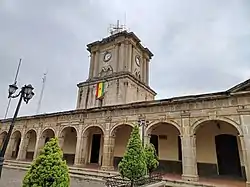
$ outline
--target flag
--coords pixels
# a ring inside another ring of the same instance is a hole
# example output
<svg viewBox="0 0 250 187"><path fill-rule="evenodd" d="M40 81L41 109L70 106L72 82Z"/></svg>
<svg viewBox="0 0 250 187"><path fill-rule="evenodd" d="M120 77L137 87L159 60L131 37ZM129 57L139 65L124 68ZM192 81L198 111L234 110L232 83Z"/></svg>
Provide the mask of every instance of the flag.
<svg viewBox="0 0 250 187"><path fill-rule="evenodd" d="M103 97L104 93L104 82L100 82L98 83L97 84L96 93L96 97L97 99L101 99Z"/></svg>

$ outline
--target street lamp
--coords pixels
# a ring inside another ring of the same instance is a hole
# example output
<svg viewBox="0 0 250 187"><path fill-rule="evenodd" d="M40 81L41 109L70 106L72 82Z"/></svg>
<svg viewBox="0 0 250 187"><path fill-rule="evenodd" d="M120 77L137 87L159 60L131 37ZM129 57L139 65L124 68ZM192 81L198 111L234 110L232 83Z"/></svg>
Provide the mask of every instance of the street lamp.
<svg viewBox="0 0 250 187"><path fill-rule="evenodd" d="M15 112L13 118L12 118L10 127L6 137L4 140L3 146L0 153L0 179L1 177L4 160L4 156L10 139L14 126L14 124L18 114L22 101L23 99L26 104L30 101L29 100L34 96L33 88L34 89L29 83L29 85L25 85L21 88L20 92L16 95L12 95L17 91L18 88L16 84L11 84L13 85L9 85L9 93L8 98L16 98L20 96Z"/></svg>
<svg viewBox="0 0 250 187"><path fill-rule="evenodd" d="M142 128L142 145L144 149L144 138L145 126L147 128L149 121L145 121L145 119L139 119L138 122L139 126L143 127Z"/></svg>

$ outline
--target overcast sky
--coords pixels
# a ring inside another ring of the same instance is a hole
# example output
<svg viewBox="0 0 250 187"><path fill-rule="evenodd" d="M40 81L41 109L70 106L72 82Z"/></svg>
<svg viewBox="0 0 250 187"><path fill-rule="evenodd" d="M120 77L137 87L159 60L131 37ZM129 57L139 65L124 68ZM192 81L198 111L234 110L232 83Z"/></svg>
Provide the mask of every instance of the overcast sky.
<svg viewBox="0 0 250 187"><path fill-rule="evenodd" d="M86 49L86 44L102 38L108 36L107 28L119 18L132 31L141 39L143 44L151 50L154 54L150 67L150 85L158 93L157 99L190 94L220 91L225 90L249 78L250 77L250 0L131 0L45 0L41 1L27 0L2 0L0 4L0 115L3 119L7 104L7 88L13 81L19 59L23 59L18 80L19 87L30 82L35 88L35 96L28 105L23 104L19 115L34 115L36 111L41 90L43 73L48 70L47 80L41 109L41 113L47 113L75 109L76 105L77 89L76 84L87 79L89 64L89 55ZM12 117L16 104L16 99L11 105L8 116Z"/></svg>

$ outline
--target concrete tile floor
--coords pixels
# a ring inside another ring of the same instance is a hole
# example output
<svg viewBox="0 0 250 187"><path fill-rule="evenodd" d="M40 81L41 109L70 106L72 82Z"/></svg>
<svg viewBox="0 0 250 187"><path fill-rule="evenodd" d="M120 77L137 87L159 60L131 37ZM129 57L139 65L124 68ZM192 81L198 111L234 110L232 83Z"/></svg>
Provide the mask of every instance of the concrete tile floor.
<svg viewBox="0 0 250 187"><path fill-rule="evenodd" d="M211 186L222 187L245 187L246 185L245 181L234 180L228 179L220 179L204 178L200 178L198 182L198 183L202 184L213 185ZM170 174L165 174L164 177L165 179L172 180L181 180L181 176L180 175ZM86 168L91 169L101 169L97 166L99 165L91 164L86 167ZM117 169L116 171L118 171Z"/></svg>
<svg viewBox="0 0 250 187"><path fill-rule="evenodd" d="M215 186L218 187L245 187L246 185L245 181L236 180L230 179L218 179L204 178L200 178L198 182L198 183L202 184ZM179 175L169 174L165 174L163 177L168 180L179 180L177 181L181 180L181 176Z"/></svg>

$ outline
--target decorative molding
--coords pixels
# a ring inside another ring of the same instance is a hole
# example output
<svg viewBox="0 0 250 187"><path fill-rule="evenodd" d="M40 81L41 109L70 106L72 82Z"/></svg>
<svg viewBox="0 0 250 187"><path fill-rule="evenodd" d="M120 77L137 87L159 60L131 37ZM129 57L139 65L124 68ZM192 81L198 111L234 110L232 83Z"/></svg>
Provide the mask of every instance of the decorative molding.
<svg viewBox="0 0 250 187"><path fill-rule="evenodd" d="M111 122L112 120L112 116L109 116L105 118L105 122Z"/></svg>
<svg viewBox="0 0 250 187"><path fill-rule="evenodd" d="M191 115L192 114L188 111L185 110L181 111L181 115L180 113L181 117L182 118L189 118Z"/></svg>
<svg viewBox="0 0 250 187"><path fill-rule="evenodd" d="M166 121L167 118L166 115L159 115L159 121L162 122Z"/></svg>
<svg viewBox="0 0 250 187"><path fill-rule="evenodd" d="M218 116L218 111L216 110L211 110L207 112L208 114L208 118L211 119L216 119Z"/></svg>
<svg viewBox="0 0 250 187"><path fill-rule="evenodd" d="M240 115L241 114L250 115L250 108L247 108L243 105L239 105L237 111Z"/></svg>

